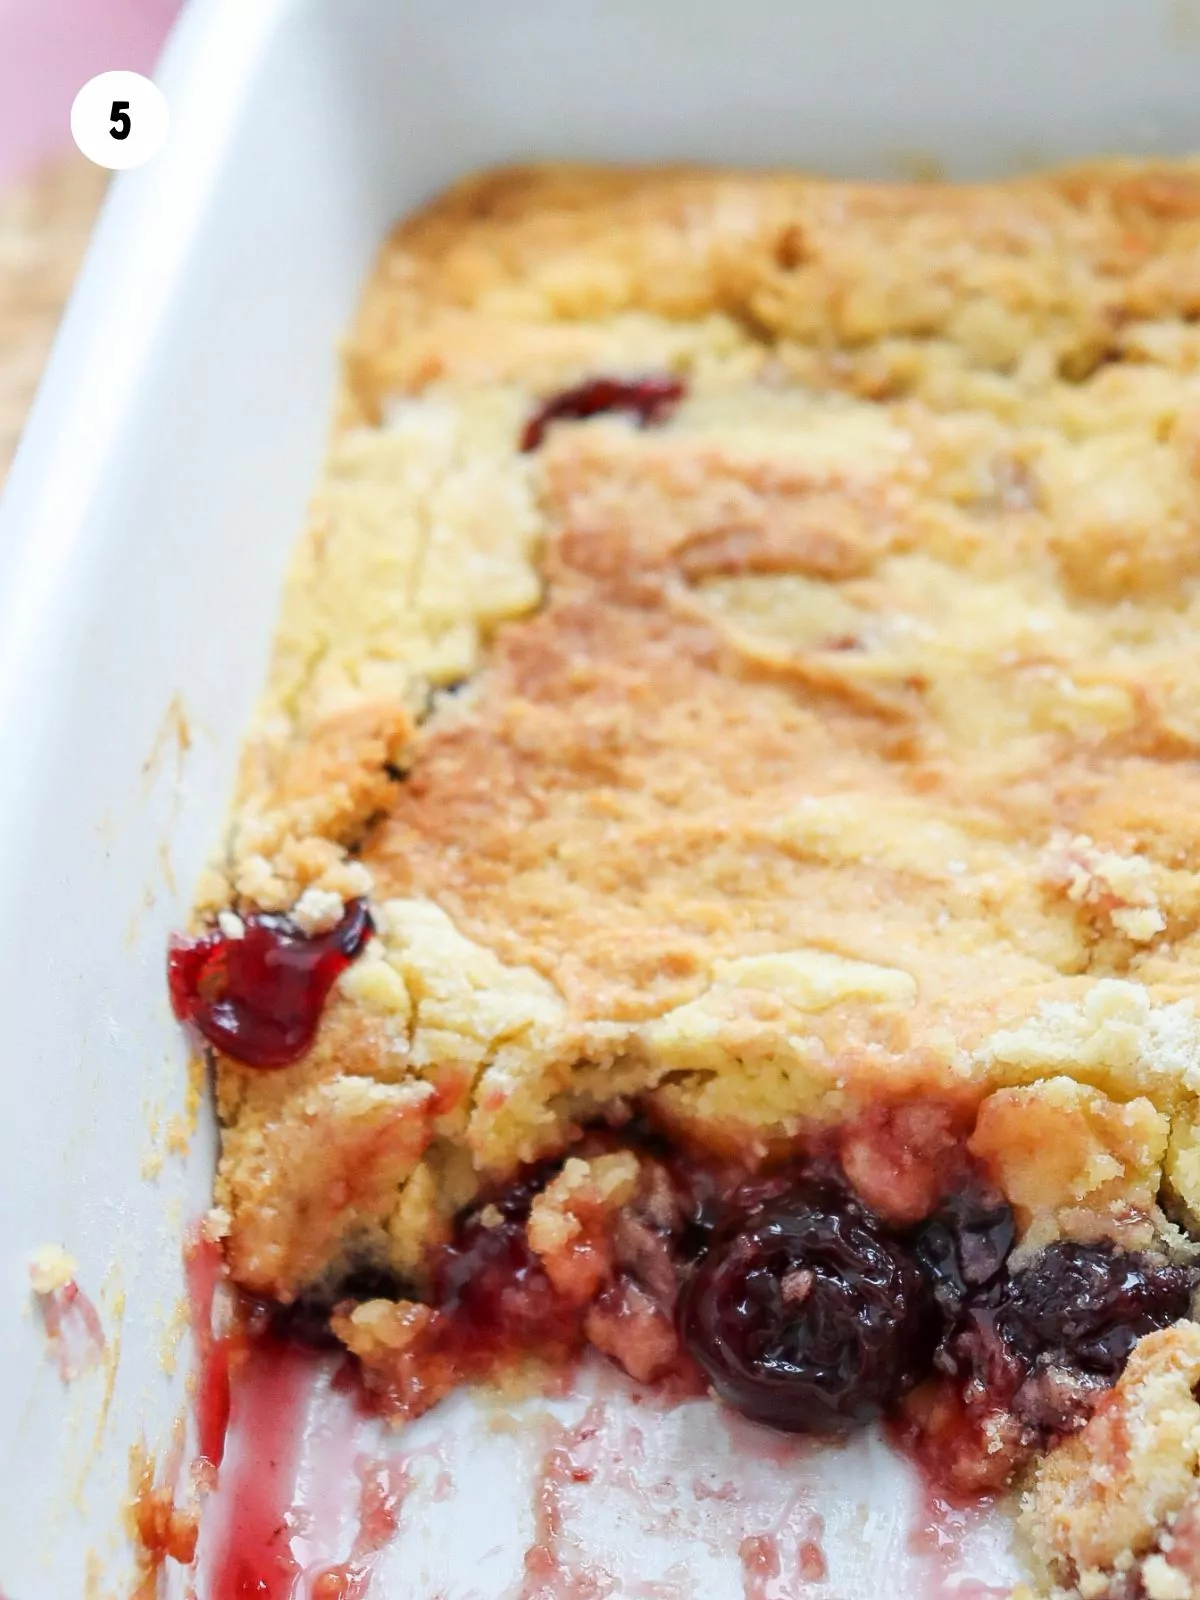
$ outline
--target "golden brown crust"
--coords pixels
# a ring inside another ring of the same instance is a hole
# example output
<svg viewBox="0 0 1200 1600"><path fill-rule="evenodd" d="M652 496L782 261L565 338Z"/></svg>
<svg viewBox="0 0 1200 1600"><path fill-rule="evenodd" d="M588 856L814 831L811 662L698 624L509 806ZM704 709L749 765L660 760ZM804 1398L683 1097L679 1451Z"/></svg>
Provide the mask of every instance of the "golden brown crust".
<svg viewBox="0 0 1200 1600"><path fill-rule="evenodd" d="M247 747L229 850L205 885L198 911L293 907L301 924L326 925L347 897L369 893L378 935L335 988L310 1054L272 1074L219 1062L221 1228L236 1281L284 1301L367 1257L421 1287L427 1253L484 1185L573 1142L588 1121L638 1105L679 1138L753 1158L826 1129L866 1199L899 1224L927 1213L938 1152L962 1142L1014 1205L1026 1254L1055 1237L1181 1246L1157 1205L1164 1178L1174 1216L1200 1219L1200 767L1200 164L1107 164L983 187L846 185L792 174L522 167L465 179L388 240L347 343L337 433L287 591L267 697ZM1200 1564L1195 1327L1144 1339L1110 1402L1038 1468L1024 1523L1045 1578L1089 1600L1132 1572L1152 1600L1179 1600ZM584 1152L536 1201L529 1237L561 1293L592 1288L637 1163ZM542 399L591 375L673 373L687 396L663 425L639 431L618 417L551 427L536 453L517 449L523 425ZM338 1335L418 1410L457 1380L417 1354L431 1311L412 1300L339 1308ZM646 1296L588 1324L588 1338L645 1378L670 1365L675 1335Z"/></svg>
<svg viewBox="0 0 1200 1600"><path fill-rule="evenodd" d="M1166 1158L1166 1130L1200 1091L1200 1034L1191 1007L1200 925L1200 669L1193 649L1200 599L1200 167L1100 167L982 188L846 185L782 174L529 168L472 178L399 227L384 250L347 348L345 412L288 592L266 706L249 743L229 856L201 906L290 906L304 890L372 895L381 936L339 987L310 1058L276 1075L221 1065L225 1145L218 1196L233 1218L229 1254L240 1282L285 1297L361 1249L417 1274L423 1250L483 1180L562 1145L605 1102L641 1098L662 1122L702 1142L770 1148L878 1102L920 1095L953 1102L1039 1241L1059 1231L1151 1238L1163 1159L1191 1193L1187 1141ZM594 373L675 372L689 393L668 424L640 432L613 418L552 428L536 454L518 453L520 428L541 397ZM1060 1131L1062 1161L1040 1172L1035 1129L1044 1121Z"/></svg>
<svg viewBox="0 0 1200 1600"><path fill-rule="evenodd" d="M1131 320L1188 317L1200 309L1200 184L1195 166L1100 165L1001 185L949 187L837 183L785 173L738 173L686 168L613 170L566 166L505 169L468 178L394 232L367 293L346 354L351 384L364 418L374 421L387 395L418 390L447 376L447 359L458 355L481 376L488 342L469 337L441 342L465 310L507 326L517 322L576 324L637 311L675 320L725 313L768 340L855 352L894 340L945 341L972 367L1009 372L1032 355L1071 380L1089 374Z"/></svg>

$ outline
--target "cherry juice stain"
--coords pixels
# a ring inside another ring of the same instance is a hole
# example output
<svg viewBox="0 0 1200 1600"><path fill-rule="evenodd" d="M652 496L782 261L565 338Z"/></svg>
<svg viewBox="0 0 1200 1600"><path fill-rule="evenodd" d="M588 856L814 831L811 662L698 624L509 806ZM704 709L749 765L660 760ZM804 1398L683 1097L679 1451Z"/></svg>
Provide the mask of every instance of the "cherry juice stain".
<svg viewBox="0 0 1200 1600"><path fill-rule="evenodd" d="M377 1558L398 1533L402 1506L410 1486L409 1470L402 1462L370 1461L360 1464L359 1528L348 1560L323 1571L315 1578L312 1588L312 1600L366 1600Z"/></svg>
<svg viewBox="0 0 1200 1600"><path fill-rule="evenodd" d="M222 1253L219 1245L194 1228L185 1240L184 1261L190 1325L194 1344L196 1368L195 1417L198 1457L214 1470L222 1465L230 1415L231 1395L231 1367L236 1353L243 1344L241 1336L231 1329L219 1332L217 1325L217 1298L222 1279Z"/></svg>
<svg viewBox="0 0 1200 1600"><path fill-rule="evenodd" d="M302 1572L292 1550L296 1469L307 1398L313 1386L314 1359L311 1353L288 1345L267 1334L250 1341L232 1384L229 1417L231 1446L221 1474L221 1496L224 1518L209 1565L210 1600L292 1600Z"/></svg>
<svg viewBox="0 0 1200 1600"><path fill-rule="evenodd" d="M210 1600L291 1600L301 1571L291 1555L289 1515L292 1507L294 1466L314 1361L310 1353L263 1333L251 1334L232 1308L222 1316L222 1256L220 1246L194 1229L186 1241L184 1256L191 1326L196 1354L195 1414L197 1465L208 1476L210 1489L219 1481L225 1521L208 1564ZM237 1441L231 1460L225 1461L230 1435Z"/></svg>
<svg viewBox="0 0 1200 1600"><path fill-rule="evenodd" d="M742 1574L744 1600L790 1600L807 1595L825 1597L828 1567L823 1544L825 1530L823 1518L808 1504L806 1492L799 1490L785 1505L773 1524L765 1531L748 1535L741 1540L738 1551Z"/></svg>
<svg viewBox="0 0 1200 1600"><path fill-rule="evenodd" d="M719 1464L715 1480L692 1479L671 1446L663 1456L655 1430L671 1408L653 1404L648 1430L634 1407L643 1392L629 1393L624 1382L601 1370L597 1394L577 1423L556 1425L535 1476L533 1488L534 1527L518 1589L519 1600L595 1600L618 1593L626 1600L693 1600L708 1590L694 1559L736 1557L744 1600L828 1600L823 1520L810 1503L810 1485L747 1470L738 1445ZM649 1538L676 1544L679 1559L655 1577L629 1565L629 1550L601 1536L598 1544L589 1507L615 1501L619 1502L618 1520ZM790 1463L811 1458L811 1448L784 1437Z"/></svg>
<svg viewBox="0 0 1200 1600"><path fill-rule="evenodd" d="M560 1545L563 1522L561 1492L564 1484L590 1481L592 1468L576 1456L572 1447L591 1439L597 1431L592 1409L576 1430L562 1428L558 1442L548 1450L536 1483L534 1497L535 1535L525 1552L523 1581L519 1593L519 1600L573 1600L577 1577L565 1565Z"/></svg>
<svg viewBox="0 0 1200 1600"><path fill-rule="evenodd" d="M46 1334L49 1354L63 1383L70 1383L102 1359L105 1348L105 1338L101 1319L93 1303L73 1278L59 1288L35 1295Z"/></svg>
<svg viewBox="0 0 1200 1600"><path fill-rule="evenodd" d="M962 1576L969 1540L987 1518L996 1514L993 1500L984 1499L968 1504L957 1503L940 1493L935 1483L922 1474L908 1545L910 1552L921 1560L925 1570L919 1592L921 1600L1008 1600L1012 1585L995 1586L978 1579Z"/></svg>
<svg viewBox="0 0 1200 1600"><path fill-rule="evenodd" d="M310 1572L298 1557L292 1539L307 1530L310 1507L296 1503L298 1470L308 1411L323 1363L322 1354L276 1335L260 1309L225 1298L221 1247L195 1230L186 1241L185 1265L197 1366L195 1417L198 1473L213 1494L206 1516L213 1530L203 1561L202 1593L210 1600L297 1600L302 1591L314 1600L365 1600L377 1556L395 1535L409 1480L407 1466L396 1461L359 1462L358 1531L347 1562L319 1571L310 1590L301 1587ZM356 1395L344 1394L341 1404L350 1427L360 1417ZM190 1560L191 1548L167 1551L178 1559Z"/></svg>

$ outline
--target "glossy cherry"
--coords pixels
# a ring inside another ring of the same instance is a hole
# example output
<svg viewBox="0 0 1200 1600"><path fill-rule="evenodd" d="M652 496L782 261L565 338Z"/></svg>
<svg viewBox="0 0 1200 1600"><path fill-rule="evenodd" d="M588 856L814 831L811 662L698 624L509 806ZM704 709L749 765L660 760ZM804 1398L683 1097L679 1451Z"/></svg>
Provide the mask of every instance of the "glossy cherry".
<svg viewBox="0 0 1200 1600"><path fill-rule="evenodd" d="M286 916L258 912L243 918L244 934L235 938L218 929L197 938L172 940L168 955L168 986L175 1015L223 1053L248 1066L272 1070L290 1064L305 1053L312 1043L331 986L365 946L374 928L364 900L350 901L340 922L323 934L307 935Z"/></svg>
<svg viewBox="0 0 1200 1600"><path fill-rule="evenodd" d="M1196 1273L1145 1253L1121 1251L1109 1243L1053 1242L1021 1270L1012 1273L1003 1259L1012 1240L1011 1218L976 1195L959 1196L919 1230L913 1245L923 1270L932 1278L944 1329L933 1362L943 1388L938 1402L907 1433L907 1441L943 1487L960 1496L1002 1488L1012 1481L1031 1453L1082 1427L1121 1371L1138 1338L1188 1315Z"/></svg>
<svg viewBox="0 0 1200 1600"><path fill-rule="evenodd" d="M803 1181L739 1215L736 1206L683 1287L677 1312L681 1338L724 1399L752 1419L791 1431L829 1433L856 1427L890 1410L927 1369L936 1334L931 1293L912 1256L858 1203L834 1187Z"/></svg>
<svg viewBox="0 0 1200 1600"><path fill-rule="evenodd" d="M952 1320L970 1299L981 1294L1000 1279L1015 1241L1015 1222L1011 1209L1002 1199L977 1188L967 1188L951 1196L915 1230L911 1244L919 1266L928 1278L941 1313Z"/></svg>
<svg viewBox="0 0 1200 1600"><path fill-rule="evenodd" d="M1194 1271L1135 1252L1123 1252L1106 1243L1088 1244L1060 1241L1050 1244L1025 1270L1012 1276L996 1318L1000 1333L1027 1363L1074 1367L1112 1381L1120 1374L1137 1339L1187 1316L1196 1279Z"/></svg>
<svg viewBox="0 0 1200 1600"><path fill-rule="evenodd" d="M602 413L623 412L631 414L641 427L659 423L667 418L684 395L685 385L680 379L665 375L651 375L633 379L597 377L551 396L529 418L521 435L520 448L522 452L531 452L539 447L550 424L560 420L583 420Z"/></svg>

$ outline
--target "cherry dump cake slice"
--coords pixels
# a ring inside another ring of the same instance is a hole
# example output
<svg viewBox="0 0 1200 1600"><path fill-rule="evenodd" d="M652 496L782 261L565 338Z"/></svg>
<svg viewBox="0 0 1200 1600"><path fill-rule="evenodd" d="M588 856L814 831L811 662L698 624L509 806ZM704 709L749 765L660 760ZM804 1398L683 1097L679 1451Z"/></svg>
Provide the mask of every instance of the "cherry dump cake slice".
<svg viewBox="0 0 1200 1600"><path fill-rule="evenodd" d="M699 171L511 170L469 181L399 228L383 252L346 351L338 430L287 592L267 698L248 743L226 855L201 888L195 932L171 951L172 999L214 1059L223 1142L214 1216L232 1282L292 1336L345 1345L384 1411L411 1417L459 1384L596 1347L643 1381L699 1388L775 1426L826 1433L881 1419L954 1495L1018 1489L1039 1580L1086 1595L1174 1600L1200 1582L1200 1329L1191 1321L1200 1194L1200 653L1200 168L1109 165L983 188L887 187Z"/></svg>

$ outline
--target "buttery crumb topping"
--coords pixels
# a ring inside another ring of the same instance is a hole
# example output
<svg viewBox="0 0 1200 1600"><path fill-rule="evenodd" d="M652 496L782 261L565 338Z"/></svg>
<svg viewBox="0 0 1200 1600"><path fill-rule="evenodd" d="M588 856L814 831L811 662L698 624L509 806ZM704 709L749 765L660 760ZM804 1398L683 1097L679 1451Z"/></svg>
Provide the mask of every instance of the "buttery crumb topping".
<svg viewBox="0 0 1200 1600"><path fill-rule="evenodd" d="M563 1153L601 1112L635 1107L682 1143L760 1155L914 1100L954 1106L970 1148L1012 1204L1027 1254L1059 1238L1177 1249L1200 1212L1200 763L1200 166L1102 164L988 187L846 185L777 174L522 168L469 180L399 227L384 249L347 348L339 425L287 588L267 696L247 746L226 861L200 897L229 939L250 911L287 911L305 934L334 928L349 902L368 895L375 936L336 984L309 1054L274 1073L218 1063L223 1149L217 1195L232 1274L249 1291L288 1300L365 1252L414 1280L460 1208L528 1163ZM1185 1323L1142 1340L1109 1403L1040 1465L1024 1518L1050 1583L1096 1597L1135 1562L1149 1600L1190 1593L1171 1530L1197 1492L1196 1329ZM556 1270L575 1271L580 1206L602 1209L632 1181L619 1156L569 1161L533 1209L529 1235ZM416 1340L425 1307L370 1301L338 1324L359 1354ZM655 379L671 406L592 416L579 396L594 378Z"/></svg>

